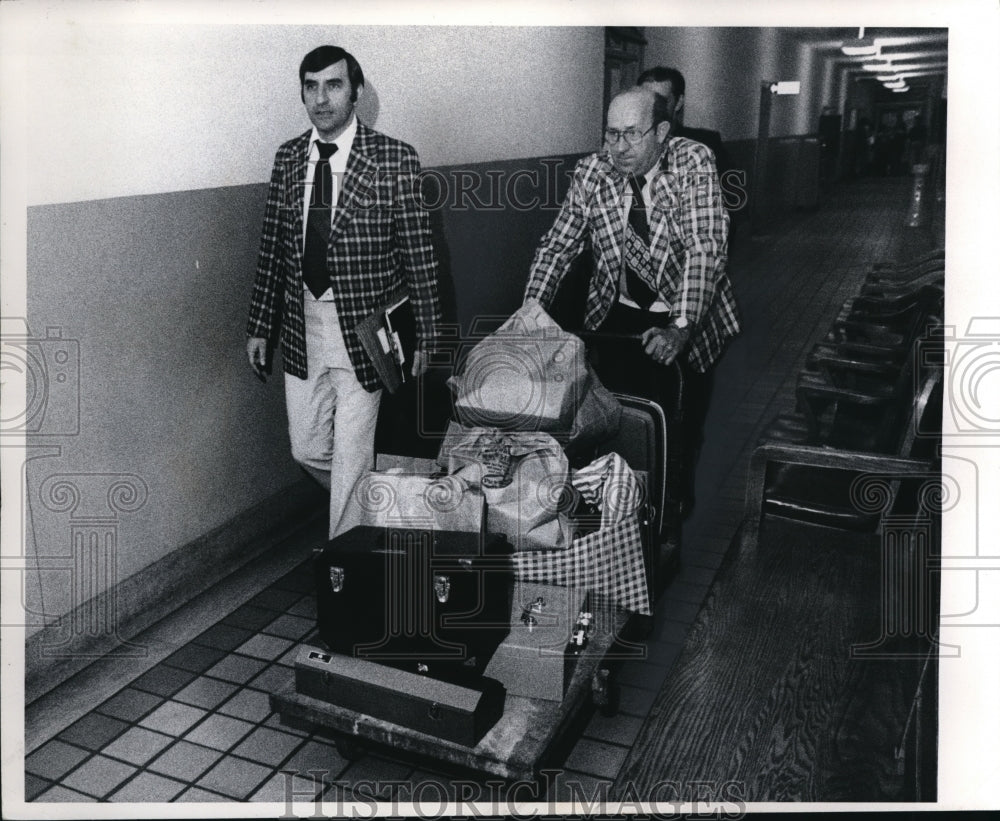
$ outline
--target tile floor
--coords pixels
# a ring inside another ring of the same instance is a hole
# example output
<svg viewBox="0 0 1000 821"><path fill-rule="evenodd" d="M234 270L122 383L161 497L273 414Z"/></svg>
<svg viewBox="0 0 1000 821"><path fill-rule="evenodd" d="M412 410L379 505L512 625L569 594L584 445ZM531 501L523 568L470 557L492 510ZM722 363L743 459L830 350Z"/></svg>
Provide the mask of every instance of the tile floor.
<svg viewBox="0 0 1000 821"><path fill-rule="evenodd" d="M384 786L381 797L405 797L422 784L464 785L468 775L441 771L430 762L400 761L372 753L349 763L326 738L286 728L270 710L267 694L291 684L296 647L315 638L310 549L323 538L319 520L291 535L282 546L188 604L134 641L149 650L142 660L104 658L26 708L25 798L41 802L284 801L290 789L299 801L319 796L325 805L354 797L369 798L372 783ZM774 414L791 406L796 375L813 341L821 335L845 299L855 292L870 262L932 247L931 233L902 227L910 183L907 179L864 180L836 188L818 212L798 215L769 237L741 242L730 265L746 329L718 366L697 483L697 505L686 526L681 568L659 601L644 661L630 661L621 668L621 708L618 717L588 716L551 763L563 772L560 780L547 786L549 797L591 796L614 780L679 650L741 518L746 467L757 434Z"/></svg>

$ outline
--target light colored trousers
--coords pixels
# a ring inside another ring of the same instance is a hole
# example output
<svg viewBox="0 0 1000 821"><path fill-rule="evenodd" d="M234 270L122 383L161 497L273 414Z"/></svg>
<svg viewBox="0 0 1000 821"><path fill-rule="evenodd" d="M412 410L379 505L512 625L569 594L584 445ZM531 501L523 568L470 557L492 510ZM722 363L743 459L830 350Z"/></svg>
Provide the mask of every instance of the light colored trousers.
<svg viewBox="0 0 1000 821"><path fill-rule="evenodd" d="M344 518L344 512L357 481L374 466L374 437L382 391L368 392L358 381L348 355L334 301L316 301L308 292L304 298L308 376L305 380L285 374L286 400L292 455L314 478L330 490L330 538L338 535L352 526Z"/></svg>

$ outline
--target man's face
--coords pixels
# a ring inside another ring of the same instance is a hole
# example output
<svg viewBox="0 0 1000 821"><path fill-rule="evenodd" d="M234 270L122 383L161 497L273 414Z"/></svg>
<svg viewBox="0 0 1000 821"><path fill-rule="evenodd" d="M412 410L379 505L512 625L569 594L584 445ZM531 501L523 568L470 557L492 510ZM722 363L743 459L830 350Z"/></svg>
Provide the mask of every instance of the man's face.
<svg viewBox="0 0 1000 821"><path fill-rule="evenodd" d="M316 72L306 72L302 84L303 101L310 119L321 137L327 141L332 141L341 134L349 122L354 109L354 103L351 99L351 88L345 59Z"/></svg>
<svg viewBox="0 0 1000 821"><path fill-rule="evenodd" d="M661 82L649 81L643 83L642 87L650 90L662 96L668 101L670 121L674 121L677 108L683 105L683 96L679 99L674 92L672 83L669 80Z"/></svg>
<svg viewBox="0 0 1000 821"><path fill-rule="evenodd" d="M629 94L617 97L611 103L608 110L607 129L623 132L633 129L638 133L646 132L635 145L630 145L623 137L607 145L614 166L624 174L646 174L656 163L660 156L664 142L669 132L669 124L665 122L659 124L656 128L652 128L652 95Z"/></svg>

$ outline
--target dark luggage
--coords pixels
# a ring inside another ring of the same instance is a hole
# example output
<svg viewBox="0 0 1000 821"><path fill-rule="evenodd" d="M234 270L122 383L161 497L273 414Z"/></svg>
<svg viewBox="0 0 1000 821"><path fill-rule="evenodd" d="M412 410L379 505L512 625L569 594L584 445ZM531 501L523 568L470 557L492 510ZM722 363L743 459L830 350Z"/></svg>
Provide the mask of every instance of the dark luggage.
<svg viewBox="0 0 1000 821"><path fill-rule="evenodd" d="M361 526L332 539L316 558L318 634L332 651L353 657L373 661L461 684L475 684L494 651L509 631L510 598L513 579L510 558L511 546L503 537L448 531L391 529Z"/></svg>
<svg viewBox="0 0 1000 821"><path fill-rule="evenodd" d="M621 424L617 435L601 444L596 452L600 455L616 451L636 473L647 494L647 505L643 518L643 543L649 593L652 600L663 590L669 574L668 566L679 558L669 554L671 539L679 543L680 524L678 515L671 502L668 484L670 473L668 447L674 447L668 440L668 422L662 408L656 403L644 398L625 394L614 394L622 406Z"/></svg>

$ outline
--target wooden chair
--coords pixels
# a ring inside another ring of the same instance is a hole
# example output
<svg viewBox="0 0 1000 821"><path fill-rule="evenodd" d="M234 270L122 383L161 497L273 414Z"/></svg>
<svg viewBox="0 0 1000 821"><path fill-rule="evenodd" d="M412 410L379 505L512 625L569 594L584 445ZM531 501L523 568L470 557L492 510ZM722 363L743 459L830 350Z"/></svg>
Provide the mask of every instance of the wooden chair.
<svg viewBox="0 0 1000 821"><path fill-rule="evenodd" d="M853 530L871 530L877 522L879 512L858 499L858 477L864 474L877 473L926 478L939 472L937 446L939 440L942 403L942 372L939 364L927 367L918 391L912 396L910 416L892 438L893 427L885 426L877 436L867 435L860 438L855 448L834 447L829 444L770 441L759 445L752 456L748 477L746 516L743 527L746 538L755 539L761 518L766 514L796 518L819 524ZM882 489L888 496L886 503L893 506L899 498L904 484L894 479Z"/></svg>
<svg viewBox="0 0 1000 821"><path fill-rule="evenodd" d="M755 451L743 525L731 544L630 757L620 771L615 790L669 781L677 786L672 800L726 800L720 784L739 783L745 801L934 801L936 796L936 627L939 608L932 558L940 547L939 515L925 490L941 483L937 459L920 456L925 446L936 452L937 437L932 432L901 455L847 452L812 446L766 445ZM856 486L868 515L867 531L848 521L818 521L769 504L764 477L771 463L824 471L841 470L863 477ZM940 369L925 385L931 395L940 385ZM930 403L918 398L916 405L931 417ZM920 618L906 618L916 603Z"/></svg>

